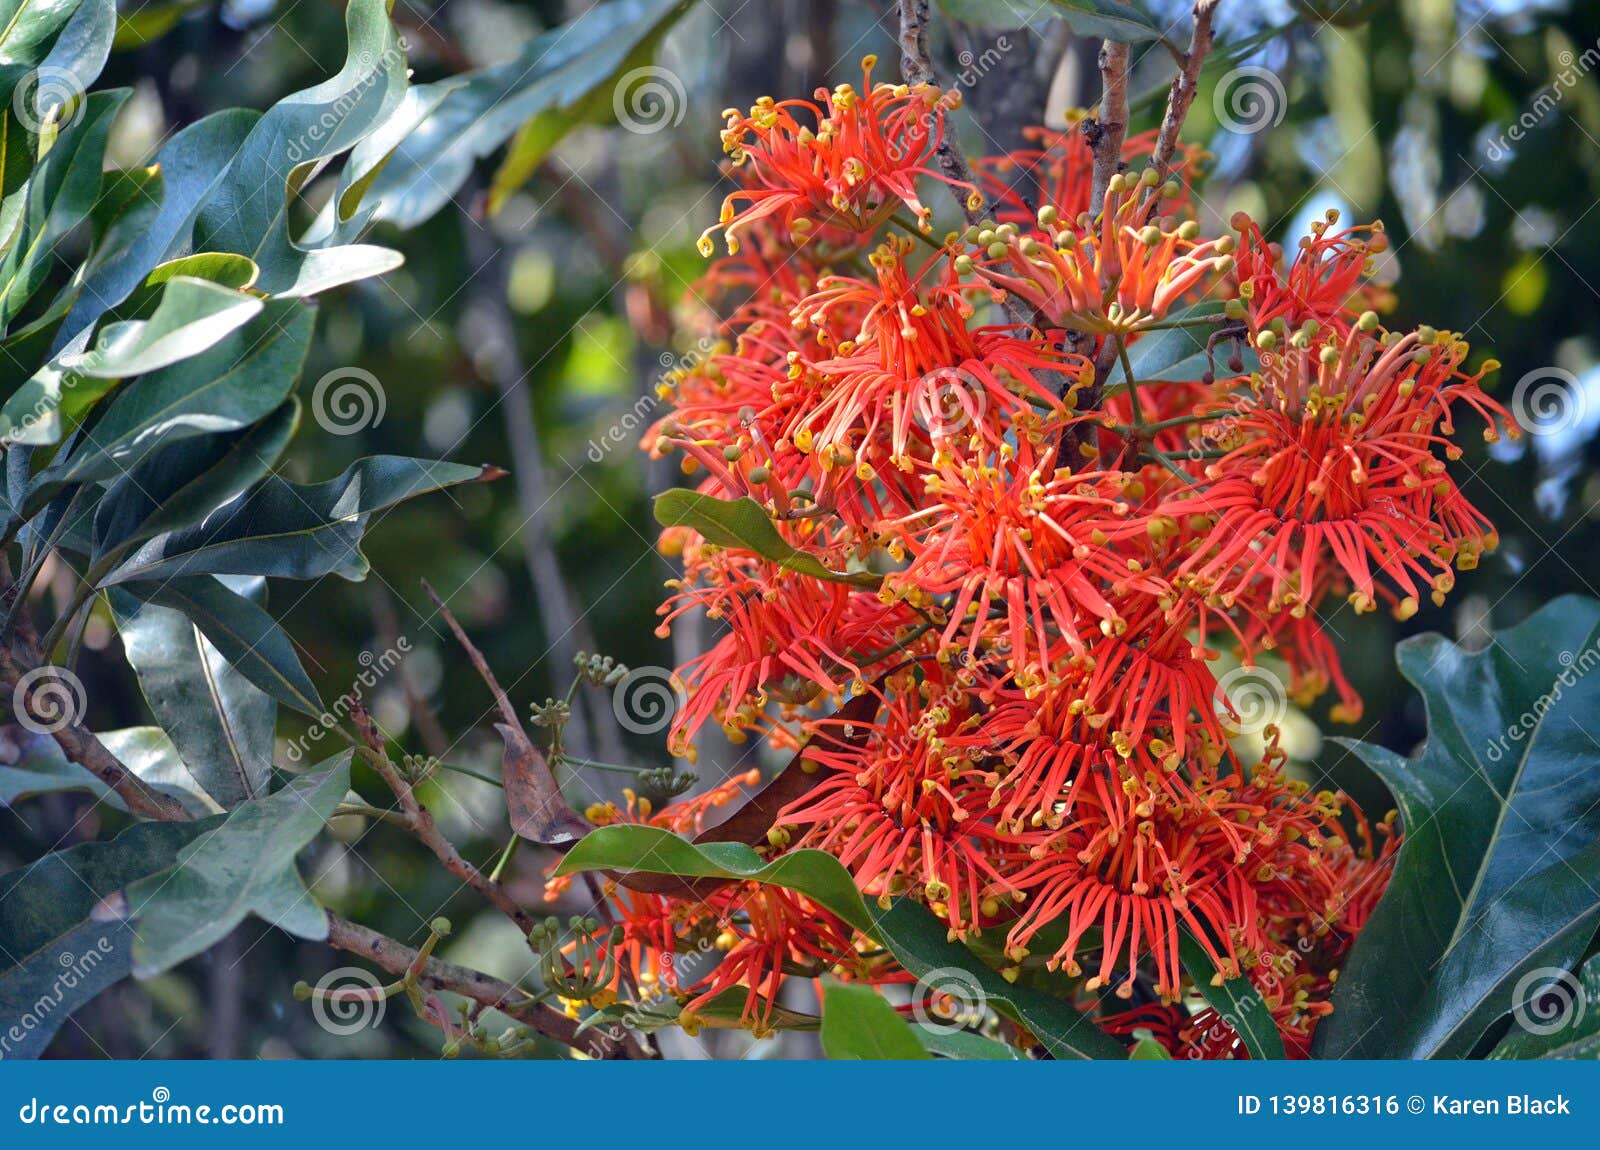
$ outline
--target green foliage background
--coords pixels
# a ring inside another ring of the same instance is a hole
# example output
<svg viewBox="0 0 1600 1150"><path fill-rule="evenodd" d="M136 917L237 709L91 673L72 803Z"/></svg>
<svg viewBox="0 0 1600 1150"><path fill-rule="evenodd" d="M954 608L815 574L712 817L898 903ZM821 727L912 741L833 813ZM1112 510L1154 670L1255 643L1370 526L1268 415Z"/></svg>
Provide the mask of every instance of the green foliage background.
<svg viewBox="0 0 1600 1150"><path fill-rule="evenodd" d="M541 161L494 186L499 150L432 216L408 231L380 222L368 239L404 252L405 267L323 298L300 398L328 374L358 368L382 383L384 420L349 437L324 434L308 416L282 470L298 482L333 476L360 456L388 453L501 465L513 478L458 488L385 515L364 546L374 571L365 583L283 584L272 602L324 697L332 700L402 636L412 650L367 696L381 725L415 751L446 731L451 763L496 774L499 748L486 722L490 704L419 587L425 578L446 597L521 706L565 689L566 671L552 649L596 648L634 665L674 665L683 655L652 634L666 564L654 551L648 497L673 482L635 450L655 376L690 346L680 301L703 266L693 240L716 215L719 109L856 78L865 52L896 60L888 5L827 0L719 0L697 5L664 38L653 59L682 84L676 126L640 134L615 125L609 98L561 114L588 119ZM1403 636L1433 630L1471 642L1523 618L1555 595L1600 587L1594 429L1600 422L1600 348L1592 321L1600 296L1600 84L1600 10L1589 4L1416 0L1346 4L1339 24L1321 24L1300 4L1223 4L1228 41L1284 29L1251 61L1281 76L1288 103L1276 129L1243 137L1222 128L1207 78L1187 135L1216 152L1216 176L1202 197L1214 223L1246 207L1279 239L1332 203L1350 219L1383 218L1393 236L1400 322L1462 329L1482 353L1501 360L1500 399L1528 374L1560 369L1578 380L1582 418L1571 433L1491 458L1482 444L1467 444L1467 492L1501 529L1504 545L1449 600L1402 625L1384 616L1333 619L1368 712L1356 729L1334 731L1319 708L1296 728L1296 750L1381 809L1383 790L1316 733L1319 727L1408 752L1422 736L1421 700L1397 675L1391 648ZM117 985L64 1026L51 1052L74 1057L432 1055L438 1035L394 1010L386 1026L344 1039L326 1035L287 990L342 960L251 920L212 952L153 980ZM344 55L343 7L322 1L152 2L125 15L124 40L96 87L133 86L110 146L120 164L140 163L168 133L225 106L263 107L338 70ZM521 943L415 845L392 831L346 827L351 846L325 843L303 869L320 897L347 914L416 945L433 915L453 915L458 929L442 951L512 978L528 965ZM456 0L433 7L400 0L395 11L417 84L504 62L583 5ZM1010 120L993 118L1025 52L1018 32L975 26L934 46L945 77L969 76L968 146L1009 137ZM0 816L0 870L102 832L105 815L80 795L52 795ZM453 773L435 783L430 805L468 858L486 865L506 841L498 791ZM81 666L96 730L148 721L109 620L95 618ZM1092 94L1092 42L1039 22L1040 37L1075 59L1076 100ZM518 898L536 906L547 860L524 850L509 879ZM576 803L617 796L625 777L596 773L564 781ZM1159 48L1141 54L1134 90L1162 90L1168 63ZM744 761L744 748L712 747L699 770L716 780ZM640 763L666 764L659 744L632 738L625 752ZM552 611L551 556L575 607ZM304 725L288 716L279 724L280 764ZM515 145L523 160L534 154L542 122L535 117ZM1534 121L1515 144L1501 135L1527 113ZM1150 5L1176 21L1186 5Z"/></svg>

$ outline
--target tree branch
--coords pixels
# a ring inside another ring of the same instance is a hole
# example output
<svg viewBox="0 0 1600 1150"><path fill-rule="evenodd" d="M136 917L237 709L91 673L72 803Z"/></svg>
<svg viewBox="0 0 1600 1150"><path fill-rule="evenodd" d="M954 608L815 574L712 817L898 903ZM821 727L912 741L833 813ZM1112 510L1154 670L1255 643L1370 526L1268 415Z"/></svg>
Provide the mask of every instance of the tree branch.
<svg viewBox="0 0 1600 1150"><path fill-rule="evenodd" d="M901 52L901 71L904 81L911 85L925 84L937 86L937 78L927 46L926 31L930 13L930 0L899 0L899 44ZM952 128L948 124L937 147L937 156L941 169L948 179L967 185L976 191L975 202L962 192L960 188L952 186L951 190L958 200L968 224L976 224L988 214L988 205L975 174Z"/></svg>
<svg viewBox="0 0 1600 1150"><path fill-rule="evenodd" d="M461 994L484 1007L496 1009L542 1035L597 1059L650 1059L652 1055L636 1036L621 1026L594 1027L579 1034L579 1022L543 1004L528 1001L526 993L506 982L470 968L430 957L422 964L418 978L427 988ZM394 939L329 911L329 945L360 956L391 973L403 974L415 964L419 952Z"/></svg>
<svg viewBox="0 0 1600 1150"><path fill-rule="evenodd" d="M1140 213L1145 219L1158 201L1159 185L1168 175L1181 131L1196 94L1199 75L1213 44L1213 19L1219 0L1196 0L1193 10L1193 27L1190 49L1183 56L1170 88L1167 107L1151 157L1151 164L1161 178L1156 187L1150 188Z"/></svg>
<svg viewBox="0 0 1600 1150"><path fill-rule="evenodd" d="M1130 51L1128 44L1105 40L1100 50L1098 60L1103 90L1098 119L1084 121L1082 129L1091 146L1094 157L1092 188L1089 210L1092 216L1099 211L1112 176L1121 170L1123 146L1129 119L1128 96L1128 74Z"/></svg>
<svg viewBox="0 0 1600 1150"><path fill-rule="evenodd" d="M400 802L402 826L431 851L448 872L457 877L512 921L525 936L539 921L517 903L499 884L492 881L463 857L439 828L430 810L416 798L413 786L394 764L385 750L383 741L365 708L358 701L351 704L351 718L361 733L368 753L364 756Z"/></svg>
<svg viewBox="0 0 1600 1150"><path fill-rule="evenodd" d="M149 819L164 821L182 821L190 817L178 800L151 787L120 762L93 733L83 726L76 715L71 715L65 725L55 726L64 715L58 713L38 716L67 759L85 768L121 798L131 813ZM38 670L44 664L30 638L19 624L13 648L0 645L0 679L11 692L14 707L20 711L32 704L37 685L31 681L23 687L24 676ZM63 706L72 706L69 699Z"/></svg>

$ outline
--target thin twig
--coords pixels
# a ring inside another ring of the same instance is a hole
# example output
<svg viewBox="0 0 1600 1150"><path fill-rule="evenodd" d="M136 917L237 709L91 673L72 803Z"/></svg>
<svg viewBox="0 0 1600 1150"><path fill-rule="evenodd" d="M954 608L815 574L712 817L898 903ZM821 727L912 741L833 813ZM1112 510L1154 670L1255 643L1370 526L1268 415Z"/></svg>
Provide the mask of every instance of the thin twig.
<svg viewBox="0 0 1600 1150"><path fill-rule="evenodd" d="M121 798L132 814L155 820L180 822L190 817L178 800L151 787L130 770L74 716L62 726L55 727L62 715L44 716L51 735L67 759L83 767ZM38 669L43 662L19 632L16 646L24 648L25 659L19 659L15 650L0 646L0 676L19 710L28 705L35 690L18 688L24 676ZM73 705L70 699L60 705L68 707Z"/></svg>
<svg viewBox="0 0 1600 1150"><path fill-rule="evenodd" d="M1183 56L1170 88L1167 107L1151 156L1151 165L1161 179L1148 192L1140 210L1140 217L1147 218L1158 202L1159 185L1168 175L1181 131L1196 94L1199 75L1213 43L1213 19L1219 0L1196 0L1193 10L1193 29L1189 51Z"/></svg>
<svg viewBox="0 0 1600 1150"><path fill-rule="evenodd" d="M505 722L520 727L520 720L514 707L481 652L472 642L431 584L423 579L422 587L489 689Z"/></svg>
<svg viewBox="0 0 1600 1150"><path fill-rule="evenodd" d="M477 868L462 857L454 845L439 829L431 812L416 796L413 787L388 756L382 738L365 709L358 702L351 705L351 717L363 737L366 749L365 759L380 776L399 801L406 829L435 855L448 872L456 876L504 914L525 934L537 925L538 920L511 898L504 888L492 882Z"/></svg>
<svg viewBox="0 0 1600 1150"><path fill-rule="evenodd" d="M485 1007L495 1009L551 1039L598 1059L647 1059L653 1056L636 1035L620 1027L605 1028L595 1027L579 1034L579 1022L549 1007L532 1001L525 992L510 984L473 969L430 957L423 960L416 979L430 989L457 993ZM402 975L413 968L420 952L394 939L330 912L328 943L334 947L361 956L390 973Z"/></svg>
<svg viewBox="0 0 1600 1150"><path fill-rule="evenodd" d="M902 77L908 85L924 84L937 86L937 78L927 46L926 33L930 12L930 0L899 0L899 39ZM971 195L952 185L951 190L958 200L968 224L976 224L988 214L988 206L973 169L951 126L947 125L937 149L937 159L946 178L974 190Z"/></svg>

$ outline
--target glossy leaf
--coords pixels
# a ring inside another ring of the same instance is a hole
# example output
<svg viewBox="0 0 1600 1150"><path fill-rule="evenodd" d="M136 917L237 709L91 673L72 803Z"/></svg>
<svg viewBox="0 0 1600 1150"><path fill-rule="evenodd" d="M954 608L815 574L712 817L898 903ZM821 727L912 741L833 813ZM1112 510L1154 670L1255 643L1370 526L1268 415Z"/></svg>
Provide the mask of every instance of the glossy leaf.
<svg viewBox="0 0 1600 1150"><path fill-rule="evenodd" d="M982 29L1019 29L1044 21L1063 18L1064 12L1052 3L1039 4L1034 0L938 0L938 7L947 18Z"/></svg>
<svg viewBox="0 0 1600 1150"><path fill-rule="evenodd" d="M89 94L81 120L64 130L30 176L25 189L15 194L20 197L21 214L16 233L0 260L0 328L8 328L42 283L57 259L55 249L62 239L87 217L98 196L105 151L112 120L130 93L127 89Z"/></svg>
<svg viewBox="0 0 1600 1150"><path fill-rule="evenodd" d="M83 578L95 585L131 548L155 536L194 524L268 477L298 425L299 403L292 396L263 420L239 432L186 438L153 453L111 485L99 502L94 514L92 565Z"/></svg>
<svg viewBox="0 0 1600 1150"><path fill-rule="evenodd" d="M255 574L310 580L332 572L356 581L364 577L369 567L358 545L374 514L416 496L496 475L493 469L378 455L353 464L341 476L321 484L298 485L274 476L200 525L161 534L135 550L103 580L103 585L202 574Z"/></svg>
<svg viewBox="0 0 1600 1150"><path fill-rule="evenodd" d="M291 641L274 619L255 601L212 576L192 576L149 584L131 583L122 586L130 594L180 613L199 631L234 671L278 702L316 719L326 710Z"/></svg>
<svg viewBox="0 0 1600 1150"><path fill-rule="evenodd" d="M929 1054L940 1058L969 1061L1021 1061L1021 1055L1013 1048L1005 1043L967 1031L917 1023L911 1026L915 1036Z"/></svg>
<svg viewBox="0 0 1600 1150"><path fill-rule="evenodd" d="M831 570L813 555L797 548L784 539L760 504L749 498L728 500L676 487L658 495L654 504L656 519L665 526L687 526L699 532L707 541L720 546L748 550L801 574L815 578L876 588L882 581L881 576L868 572L842 572Z"/></svg>
<svg viewBox="0 0 1600 1150"><path fill-rule="evenodd" d="M202 817L218 813L223 809L217 799L209 793L185 764L167 733L157 726L138 726L97 733L100 740L125 767L149 786L176 799L192 817Z"/></svg>
<svg viewBox="0 0 1600 1150"><path fill-rule="evenodd" d="M690 0L606 0L585 10L573 20L534 38L510 61L442 82L458 86L410 137L401 142L367 194L374 207L373 219L409 228L420 224L448 204L470 176L476 162L502 146L523 124L543 112L571 108L596 88L606 83L642 42L657 34L691 6Z"/></svg>
<svg viewBox="0 0 1600 1150"><path fill-rule="evenodd" d="M902 967L918 978L955 967L969 973L991 1007L1025 1026L1057 1058L1125 1058L1124 1047L1067 1004L1028 988L1013 986L959 944L948 939L946 926L922 905L901 897L886 911L863 899L848 871L832 856L816 850L795 850L767 863L747 844L722 842L696 846L658 827L621 825L597 829L575 846L557 869L557 875L593 870L679 876L688 879L717 879L771 883L802 893L890 950Z"/></svg>
<svg viewBox="0 0 1600 1150"><path fill-rule="evenodd" d="M20 1042L7 1041L5 1055L8 1059L37 1057L73 1011L130 972L132 933L120 912L118 894L127 884L172 866L180 849L214 828L219 819L190 822L135 823L111 841L87 843L45 856L36 862L0 876L0 1016L13 1025L29 1014L35 1024L22 1032Z"/></svg>
<svg viewBox="0 0 1600 1150"><path fill-rule="evenodd" d="M349 788L349 751L293 780L273 795L249 800L233 810L219 827L180 851L172 868L133 884L127 891L128 912L139 921L134 950L134 971L147 978L212 947L252 913L298 937L319 940L327 937L327 915L308 892L295 866L296 854L320 832Z"/></svg>
<svg viewBox="0 0 1600 1150"><path fill-rule="evenodd" d="M79 7L79 0L3 0L0 4L0 64L36 64L44 57L45 47Z"/></svg>
<svg viewBox="0 0 1600 1150"><path fill-rule="evenodd" d="M63 81L80 91L86 91L103 70L113 45L117 16L116 0L82 0L75 5L69 18L39 64L39 71L44 75L53 77L58 84ZM35 114L41 117L51 109L39 107L40 89L34 89Z"/></svg>
<svg viewBox="0 0 1600 1150"><path fill-rule="evenodd" d="M161 175L159 208L150 222L126 246L95 269L84 284L77 303L60 328L53 350L59 351L94 324L100 316L126 299L158 265L176 256L189 242L200 207L222 184L234 156L261 115L248 109L231 109L208 116L178 131L159 148L153 160Z"/></svg>
<svg viewBox="0 0 1600 1150"><path fill-rule="evenodd" d="M1600 1058L1600 955L1589 959L1576 973L1551 972L1546 976L1529 980L1520 1007L1514 1008L1512 1027L1488 1056L1492 1059L1535 1059L1590 1060Z"/></svg>
<svg viewBox="0 0 1600 1150"><path fill-rule="evenodd" d="M187 769L164 731L152 725L96 732L99 739L119 762L148 786L177 800L192 817L203 817L218 813L221 807ZM14 728L21 752L14 764L0 768L0 803L9 804L31 796L56 791L85 791L118 810L126 809L123 801L86 769L68 760L52 737Z"/></svg>
<svg viewBox="0 0 1600 1150"><path fill-rule="evenodd" d="M1207 343L1220 325L1206 325L1164 328L1146 333L1132 343L1127 354L1136 379L1143 381L1199 381L1208 372L1213 372L1217 378L1248 374L1261 368L1255 349L1242 341L1224 340L1218 342L1212 352L1207 351ZM1209 301L1175 313L1167 318L1173 322L1221 315L1221 308ZM1236 354L1242 367L1236 373L1229 365ZM1113 376L1113 382L1121 382L1120 372Z"/></svg>
<svg viewBox="0 0 1600 1150"><path fill-rule="evenodd" d="M116 587L109 597L124 651L156 719L199 784L226 809L264 792L270 783L276 715L276 703L233 666L182 611L141 600ZM253 577L239 593L247 597L264 595L264 580Z"/></svg>
<svg viewBox="0 0 1600 1150"><path fill-rule="evenodd" d="M831 983L824 990L820 1038L824 1052L830 1060L883 1060L906 1061L928 1060L929 1055L908 1022L871 986Z"/></svg>
<svg viewBox="0 0 1600 1150"><path fill-rule="evenodd" d="M17 726L9 729L7 735L19 746L15 761L0 765L0 806L8 807L41 794L78 791L87 792L115 807L122 808L122 803L115 793L85 768L67 759L51 736Z"/></svg>
<svg viewBox="0 0 1600 1150"><path fill-rule="evenodd" d="M1048 6L1065 18L1077 36L1111 40L1131 44L1161 39L1162 25L1135 5L1114 0L1049 0Z"/></svg>
<svg viewBox="0 0 1600 1150"><path fill-rule="evenodd" d="M397 255L363 245L309 252L295 245L289 233L289 202L314 166L355 146L395 111L406 92L406 64L400 38L388 15L386 0L353 0L345 9L348 48L345 64L333 78L278 102L253 126L212 195L202 205L195 227L195 249L243 253L261 266L260 291L301 296L372 275L397 265Z"/></svg>
<svg viewBox="0 0 1600 1150"><path fill-rule="evenodd" d="M1600 601L1568 596L1554 601L1480 651L1469 651L1435 634L1408 639L1396 648L1400 670L1423 694L1428 718L1428 742L1411 760L1365 742L1348 745L1382 779L1395 798L1405 836L1388 890L1359 937L1334 990L1334 1013L1318 1026L1315 1049L1323 1057L1460 1057L1470 1052L1493 1023L1513 1009L1518 980L1538 968L1571 969L1600 925L1600 897L1590 880L1600 869L1600 772L1596 772L1592 717L1600 705L1600 676L1587 673L1600 658Z"/></svg>
<svg viewBox="0 0 1600 1150"><path fill-rule="evenodd" d="M347 243L359 236L371 221L377 206L375 202L367 202L367 194L399 149L465 80L447 80L427 85L408 87L400 104L388 118L352 149L340 175L337 195L330 198L304 240L311 244Z"/></svg>
<svg viewBox="0 0 1600 1150"><path fill-rule="evenodd" d="M208 349L145 375L119 392L94 426L93 433L42 476L41 481L71 483L120 477L161 446L197 435L237 431L264 419L287 399L295 385L310 344L314 314L302 305L276 300L252 320ZM208 285L208 290L247 299L236 292Z"/></svg>
<svg viewBox="0 0 1600 1150"><path fill-rule="evenodd" d="M1281 1035L1266 1005L1254 985L1244 975L1224 980L1204 949L1187 931L1179 939L1179 953L1184 969L1194 981L1199 992L1241 1039L1253 1059L1284 1059L1286 1054Z"/></svg>
<svg viewBox="0 0 1600 1150"><path fill-rule="evenodd" d="M123 378L157 370L203 352L262 312L262 300L204 279L181 276L167 280L150 318L107 324L100 332L93 349L81 354L61 357L60 363L71 372L103 378Z"/></svg>

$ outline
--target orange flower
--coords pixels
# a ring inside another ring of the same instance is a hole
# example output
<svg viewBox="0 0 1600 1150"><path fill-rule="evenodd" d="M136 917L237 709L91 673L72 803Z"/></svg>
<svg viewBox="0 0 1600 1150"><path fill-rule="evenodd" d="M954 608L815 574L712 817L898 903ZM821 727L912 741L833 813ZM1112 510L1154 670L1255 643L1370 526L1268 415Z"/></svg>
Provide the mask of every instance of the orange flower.
<svg viewBox="0 0 1600 1150"><path fill-rule="evenodd" d="M1091 210L1094 158L1092 148L1077 125L1062 131L1037 126L1024 128L1021 135L1033 145L976 161L981 184L993 204L997 221L1031 226L1035 217L1029 201L1054 205L1063 219L1073 219ZM1172 166L1179 187L1185 189L1197 172L1201 156L1199 148L1180 144ZM1122 157L1127 165L1151 155L1158 133L1150 131L1126 138ZM1160 206L1164 213L1179 213L1189 205L1186 193L1162 199Z"/></svg>
<svg viewBox="0 0 1600 1150"><path fill-rule="evenodd" d="M834 740L807 754L826 771L813 790L778 815L779 826L804 829L792 845L828 850L850 869L864 893L887 898L904 882L913 896L923 898L961 935L971 928L996 892L1015 893L990 858L994 828L983 818L989 795L980 771L952 738L981 722L982 715L970 709L964 683L925 662L926 675L904 676L899 688L892 692L866 738L858 743Z"/></svg>
<svg viewBox="0 0 1600 1150"><path fill-rule="evenodd" d="M720 221L700 237L701 252L711 255L713 233L723 230L730 253L738 252L740 230L769 218L799 243L819 224L870 234L901 204L909 208L926 231L931 225L931 211L919 199L914 182L921 174L954 184L929 164L943 136L945 112L960 105L960 92L942 92L932 85L872 84L875 56L864 57L862 90L846 84L814 94L821 104L798 100L776 101L764 96L746 114L728 110L722 143L734 166L751 165L749 185L725 198ZM976 188L958 183L976 197Z"/></svg>
<svg viewBox="0 0 1600 1150"><path fill-rule="evenodd" d="M1258 333L1270 329L1278 336L1302 330L1308 323L1347 332L1357 313L1356 302L1363 297L1362 284L1374 271L1374 256L1388 249L1388 241L1381 222L1331 233L1340 215L1331 209L1325 219L1312 223L1312 235L1301 240L1298 251L1286 271L1282 269L1282 248L1266 241L1258 225L1245 212L1235 213L1231 224L1241 235L1237 264L1239 284L1251 330Z"/></svg>
<svg viewBox="0 0 1600 1150"><path fill-rule="evenodd" d="M968 622L998 611L1017 671L1037 680L1059 636L1076 653L1085 648L1080 633L1084 620L1091 620L1107 635L1127 627L1112 599L1128 594L1161 595L1167 588L1159 576L1117 549L1116 542L1145 532L1142 523L1129 521L1122 477L1110 473L1075 474L1056 465L1053 446L1037 456L1025 442L1017 453L1008 444L991 453L939 462L924 478L927 495L923 508L895 524L911 557L908 567L887 577L881 595L926 607L937 596L950 596L943 638L954 644ZM969 629L965 645L969 655L976 652L981 630Z"/></svg>
<svg viewBox="0 0 1600 1150"><path fill-rule="evenodd" d="M983 263L969 260L971 267L996 289L1021 297L1053 326L1106 333L1131 334L1163 318L1174 306L1190 297L1209 278L1227 273L1234 266L1232 237L1201 241L1194 221L1178 223L1159 215L1156 222L1139 225L1141 196L1152 191L1147 183L1119 174L1111 178L1100 213L1092 220L1085 214L1052 236L1008 224L969 230L968 237L982 249ZM1056 209L1048 206L1039 213L1040 228L1054 227L1060 217Z"/></svg>
<svg viewBox="0 0 1600 1150"><path fill-rule="evenodd" d="M677 592L658 611L665 618L657 633L665 637L673 620L691 609L701 609L726 632L711 648L678 669L688 697L673 719L671 742L681 753L688 753L688 742L704 722L715 717L729 736L742 740L744 731L769 724L765 711L772 701L798 705L810 702L825 692L839 697L862 674L863 659L894 642L896 629L913 618L903 606L882 603L875 595L837 583L811 579L752 556L721 550L695 558L687 578L671 582Z"/></svg>
<svg viewBox="0 0 1600 1150"><path fill-rule="evenodd" d="M1374 609L1380 592L1392 598L1402 619L1415 611L1424 585L1437 604L1454 585L1452 566L1470 567L1499 540L1446 476L1436 446L1452 458L1460 452L1449 440L1451 403L1464 401L1490 420L1484 436L1494 439L1503 411L1478 390L1482 371L1470 377L1458 373L1467 348L1449 336L1429 331L1376 338L1365 321L1345 336L1267 356L1249 395L1238 397L1226 414L1236 446L1206 469L1206 480L1196 493L1179 495L1160 508L1168 516L1212 516L1209 537L1178 570L1178 580L1228 607L1240 602L1270 613L1286 608L1303 615L1311 610L1330 564L1352 584L1350 599L1358 612Z"/></svg>
<svg viewBox="0 0 1600 1150"><path fill-rule="evenodd" d="M975 309L949 274L924 289L906 272L905 259L911 240L883 245L869 257L877 282L835 276L823 278L817 291L795 308L795 325L802 330L819 328L817 339L838 349L832 358L809 360L798 354L791 356L791 377L807 382L815 398L795 415L783 433L803 450L816 453L823 469L853 462L861 480L871 480L885 460L905 471L911 470L913 440L936 447L958 436L1000 442L1016 421L1036 422L1035 406L1060 416L1066 412L1059 394L1068 381L1080 383L1091 366L1081 357L1067 354L1050 343L1006 326L968 327ZM919 272L918 281L930 276L938 257ZM849 328L839 324L840 313L849 317Z"/></svg>

